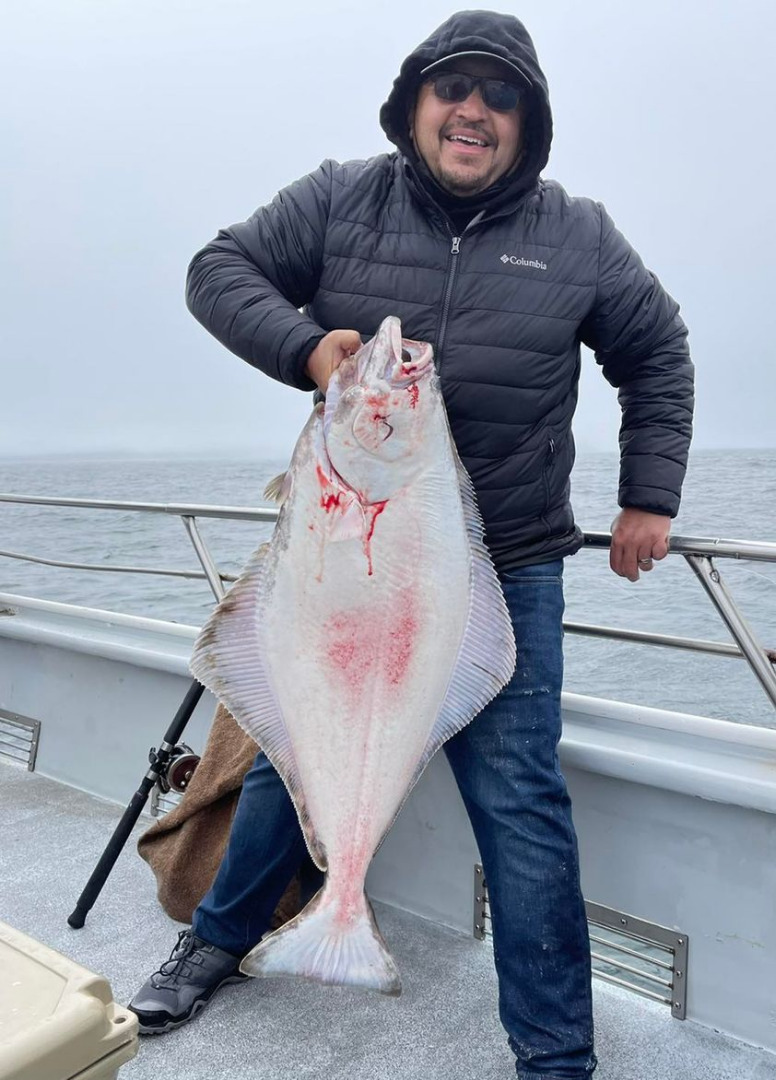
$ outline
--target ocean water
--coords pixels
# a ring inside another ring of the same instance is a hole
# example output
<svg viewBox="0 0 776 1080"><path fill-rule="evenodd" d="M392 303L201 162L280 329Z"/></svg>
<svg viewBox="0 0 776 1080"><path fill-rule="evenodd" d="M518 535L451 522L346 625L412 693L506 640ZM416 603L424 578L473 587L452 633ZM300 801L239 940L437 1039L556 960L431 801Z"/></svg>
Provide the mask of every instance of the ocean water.
<svg viewBox="0 0 776 1080"><path fill-rule="evenodd" d="M776 728L776 713L745 661L566 635L566 690ZM0 460L0 492L17 494L258 507L267 503L262 494L267 481L285 468L287 461L165 458L62 458ZM117 511L20 506L0 503L0 548L5 550L76 562L198 569L198 562L179 518ZM670 556L636 584L617 577L608 569L608 552L585 549L565 563L567 619L721 641L731 638L689 566L678 556ZM681 512L672 530L675 535L708 536L776 542L776 449L772 450L696 452L691 459ZM215 602L206 581L52 568L0 556L0 590L200 626ZM776 649L776 564L717 559L717 567L763 646ZM572 478L572 498L578 523L586 530L607 530L616 511L617 454L580 454ZM252 550L271 535L272 525L200 519L199 527L220 568L237 574Z"/></svg>

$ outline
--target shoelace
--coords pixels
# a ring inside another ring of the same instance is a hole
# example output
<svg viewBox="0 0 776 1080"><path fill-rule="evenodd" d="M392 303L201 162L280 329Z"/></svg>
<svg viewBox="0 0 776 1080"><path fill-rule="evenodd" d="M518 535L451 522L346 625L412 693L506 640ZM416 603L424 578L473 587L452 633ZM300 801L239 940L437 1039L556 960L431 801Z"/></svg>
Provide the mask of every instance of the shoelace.
<svg viewBox="0 0 776 1080"><path fill-rule="evenodd" d="M177 943L170 956L151 977L154 985L158 985L156 976L160 976L166 981L171 981L174 986L180 976L190 977L192 968L187 964L193 954L199 947L195 936L190 929L179 932Z"/></svg>

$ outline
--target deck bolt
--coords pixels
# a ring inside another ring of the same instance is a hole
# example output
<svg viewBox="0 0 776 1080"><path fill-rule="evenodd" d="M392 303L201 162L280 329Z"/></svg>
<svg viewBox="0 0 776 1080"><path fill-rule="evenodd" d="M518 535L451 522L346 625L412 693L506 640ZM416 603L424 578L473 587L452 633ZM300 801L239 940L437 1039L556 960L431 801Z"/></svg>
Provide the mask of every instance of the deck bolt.
<svg viewBox="0 0 776 1080"><path fill-rule="evenodd" d="M680 938L678 939L677 940L677 944L681 946L682 945L684 944L684 939Z"/></svg>
<svg viewBox="0 0 776 1080"><path fill-rule="evenodd" d="M683 972L681 970L677 970L675 973L675 975L677 978L681 978L683 976Z"/></svg>

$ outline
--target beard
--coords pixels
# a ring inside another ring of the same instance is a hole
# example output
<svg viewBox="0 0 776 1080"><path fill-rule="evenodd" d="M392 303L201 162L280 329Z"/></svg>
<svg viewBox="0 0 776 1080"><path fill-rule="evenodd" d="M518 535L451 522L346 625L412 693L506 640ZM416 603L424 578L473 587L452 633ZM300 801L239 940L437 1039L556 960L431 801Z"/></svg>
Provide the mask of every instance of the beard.
<svg viewBox="0 0 776 1080"><path fill-rule="evenodd" d="M429 169L439 185L451 195L461 197L476 195L485 190L495 182L491 175L491 169L481 173L473 170L459 169L450 169L439 167L433 170Z"/></svg>
<svg viewBox="0 0 776 1080"><path fill-rule="evenodd" d="M444 169L440 169L436 177L438 183L452 195L462 197L478 194L489 186L489 179L487 175L478 175L471 173L460 173Z"/></svg>

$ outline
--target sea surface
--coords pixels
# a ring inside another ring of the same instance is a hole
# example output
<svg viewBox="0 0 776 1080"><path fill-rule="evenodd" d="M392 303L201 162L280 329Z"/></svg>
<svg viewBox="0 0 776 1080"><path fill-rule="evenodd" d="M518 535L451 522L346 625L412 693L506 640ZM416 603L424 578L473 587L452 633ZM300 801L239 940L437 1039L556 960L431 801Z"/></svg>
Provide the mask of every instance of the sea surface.
<svg viewBox="0 0 776 1080"><path fill-rule="evenodd" d="M744 660L566 635L566 690L776 728L776 712ZM266 482L286 467L286 461L138 457L0 459L0 493L167 503L188 503L254 507L268 505L263 493ZM198 562L180 519L171 516L115 511L0 504L0 546L2 550L73 562L198 569ZM565 562L567 619L719 641L732 639L683 557L671 555L637 583L630 583L609 571L608 552L587 548ZM691 459L680 515L673 526L673 534L776 542L776 450L696 452ZM0 591L169 620L199 627L215 603L207 582L145 575L53 568L0 556ZM717 559L716 564L734 599L763 646L776 649L776 564ZM618 462L616 454L582 454L578 458L572 479L572 498L578 523L587 531L608 530L616 510ZM199 528L221 569L237 573L253 549L270 536L272 525L200 519Z"/></svg>

